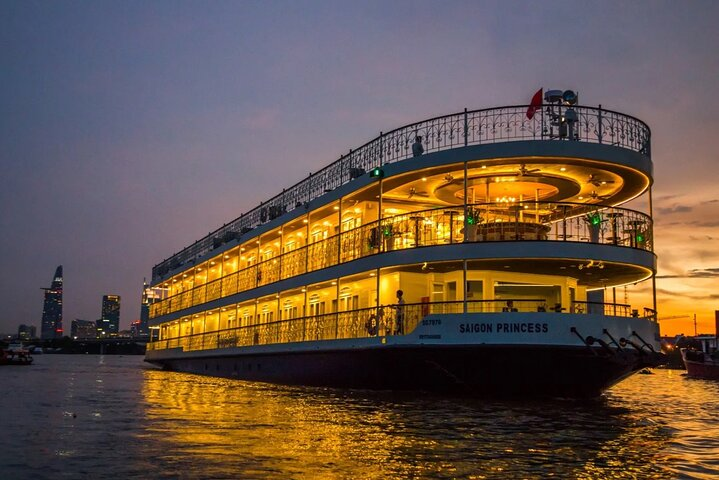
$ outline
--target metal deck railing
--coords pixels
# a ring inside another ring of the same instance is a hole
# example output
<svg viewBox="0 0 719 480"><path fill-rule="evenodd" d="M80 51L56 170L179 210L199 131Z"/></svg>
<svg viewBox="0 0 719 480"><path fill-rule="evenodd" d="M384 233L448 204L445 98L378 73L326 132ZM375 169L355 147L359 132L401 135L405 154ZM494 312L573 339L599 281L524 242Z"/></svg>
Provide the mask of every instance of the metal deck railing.
<svg viewBox="0 0 719 480"><path fill-rule="evenodd" d="M404 335L412 332L422 319L431 314L454 314L464 312L464 301L453 301L381 306L341 312L310 316L173 337L154 341L147 345L147 350L161 350L181 347L185 351L207 350L211 349L325 340L347 339L394 335ZM481 313L532 312L537 315L549 312L580 314L594 314L624 317L636 316L627 304L574 302L566 309L557 304L547 305L547 299L503 299L467 301L467 313ZM653 311L644 309L644 318L654 319Z"/></svg>
<svg viewBox="0 0 719 480"><path fill-rule="evenodd" d="M307 245L239 270L157 301L150 306L150 315L154 318L299 275L384 252L421 247L476 242L499 241L570 241L621 246L652 251L652 221L648 215L629 209L572 203L546 202L522 202L526 209L507 209L505 204L475 204L470 206L476 223L465 228L463 207L431 209L388 217Z"/></svg>
<svg viewBox="0 0 719 480"><path fill-rule="evenodd" d="M645 123L631 116L600 108L577 106L572 107L577 118L569 131L556 121L561 117L563 107L545 105L529 120L526 115L528 105L520 105L467 111L441 116L404 126L379 136L345 155L329 165L218 229L155 266L151 272L154 281L190 260L198 258L222 243L237 239L259 226L289 211L302 207L312 200L351 181L358 172L368 171L375 167L404 160L412 156L411 146L416 136L422 136L425 154L464 146L530 140L576 141L612 145L649 155L651 131Z"/></svg>

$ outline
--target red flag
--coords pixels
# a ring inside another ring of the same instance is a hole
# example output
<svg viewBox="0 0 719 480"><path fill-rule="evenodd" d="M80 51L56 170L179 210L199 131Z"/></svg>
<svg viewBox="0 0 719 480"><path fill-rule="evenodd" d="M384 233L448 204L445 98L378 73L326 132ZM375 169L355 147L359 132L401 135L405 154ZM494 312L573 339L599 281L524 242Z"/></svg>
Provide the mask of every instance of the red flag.
<svg viewBox="0 0 719 480"><path fill-rule="evenodd" d="M530 105L527 110L526 115L528 119L532 119L538 109L539 110L541 108L543 96L543 88L541 88L533 95Z"/></svg>

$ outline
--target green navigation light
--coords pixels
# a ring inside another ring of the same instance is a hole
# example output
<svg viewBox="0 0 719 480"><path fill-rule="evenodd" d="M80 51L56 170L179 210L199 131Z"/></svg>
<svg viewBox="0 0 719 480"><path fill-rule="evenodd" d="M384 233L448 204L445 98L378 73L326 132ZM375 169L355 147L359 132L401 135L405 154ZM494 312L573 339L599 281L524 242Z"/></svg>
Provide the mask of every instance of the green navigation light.
<svg viewBox="0 0 719 480"><path fill-rule="evenodd" d="M384 172L381 168L377 167L370 171L370 177L376 178L380 178L384 177Z"/></svg>

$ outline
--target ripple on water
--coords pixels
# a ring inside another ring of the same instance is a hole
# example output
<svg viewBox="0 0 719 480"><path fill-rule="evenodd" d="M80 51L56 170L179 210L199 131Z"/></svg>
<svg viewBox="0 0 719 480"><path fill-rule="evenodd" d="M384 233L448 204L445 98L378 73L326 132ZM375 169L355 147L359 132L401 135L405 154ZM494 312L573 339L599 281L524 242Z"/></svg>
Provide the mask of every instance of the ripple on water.
<svg viewBox="0 0 719 480"><path fill-rule="evenodd" d="M637 375L612 388L603 398L593 401L504 401L410 393L373 392L275 386L160 371L145 366L139 357L46 356L21 375L0 372L0 379L9 391L32 390L33 402L16 396L3 398L3 438L0 445L0 468L8 478L94 478L109 471L119 478L501 478L713 478L719 475L716 414L719 385L685 378L676 371L657 370L655 375Z"/></svg>

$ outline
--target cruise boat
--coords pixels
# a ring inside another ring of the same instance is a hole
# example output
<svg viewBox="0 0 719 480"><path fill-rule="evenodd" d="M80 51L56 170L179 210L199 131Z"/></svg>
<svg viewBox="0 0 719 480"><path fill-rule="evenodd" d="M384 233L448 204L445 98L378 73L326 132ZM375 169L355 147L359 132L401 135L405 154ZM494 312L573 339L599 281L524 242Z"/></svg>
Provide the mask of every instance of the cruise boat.
<svg viewBox="0 0 719 480"><path fill-rule="evenodd" d="M147 293L152 333L145 360L170 370L273 383L352 388L451 391L482 395L593 397L633 373L662 363L655 294L650 294L651 304L638 306L616 302L625 285L647 282L647 291L655 292L656 257L653 251L650 127L632 116L597 107L581 106L574 91L549 90L531 104L464 111L428 119L383 133L155 266Z"/></svg>

